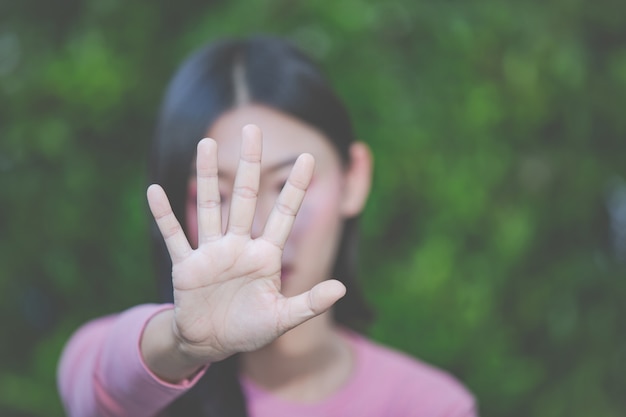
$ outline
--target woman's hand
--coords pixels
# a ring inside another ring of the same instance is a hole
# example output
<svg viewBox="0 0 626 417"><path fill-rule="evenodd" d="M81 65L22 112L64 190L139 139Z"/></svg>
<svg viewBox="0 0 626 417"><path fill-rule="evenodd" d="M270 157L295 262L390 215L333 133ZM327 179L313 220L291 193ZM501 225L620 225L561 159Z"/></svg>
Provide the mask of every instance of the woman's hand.
<svg viewBox="0 0 626 417"><path fill-rule="evenodd" d="M197 151L197 191L198 249L192 249L179 223L175 217L163 189L157 185L150 186L147 194L151 211L165 240L173 265L172 272L175 308L170 318L172 334L177 348L193 363L202 364L223 359L235 353L255 350L269 343L290 329L328 310L345 292L345 287L336 280L324 281L302 294L287 299L281 293L281 263L282 251L312 176L314 167L314 158L309 154L303 154L297 159L269 217L261 236L254 239L250 237L259 187L262 143L260 128L249 124L242 131L241 155L233 189L227 228L223 233L218 182L217 145L215 141L205 138L199 143Z"/></svg>

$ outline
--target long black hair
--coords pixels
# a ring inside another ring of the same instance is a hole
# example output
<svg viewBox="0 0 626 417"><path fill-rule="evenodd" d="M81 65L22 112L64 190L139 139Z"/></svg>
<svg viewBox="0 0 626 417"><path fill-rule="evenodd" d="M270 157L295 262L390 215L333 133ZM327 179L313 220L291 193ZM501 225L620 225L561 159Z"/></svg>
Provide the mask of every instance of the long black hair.
<svg viewBox="0 0 626 417"><path fill-rule="evenodd" d="M316 65L305 55L287 41L274 37L257 36L245 39L229 39L209 44L194 53L182 63L167 89L161 109L151 155L150 182L161 184L169 197L174 213L182 226L186 229L186 217L187 184L197 143L221 115L234 107L248 103L264 105L293 116L321 132L334 146L345 163L349 162L349 148L354 139L354 133L348 112ZM247 415L244 398L238 380L237 355L211 366L198 384L168 408L168 415L177 416L243 417ZM332 276L343 281L348 293L333 308L334 318L338 323L361 332L371 320L372 314L356 281L356 218L346 220ZM154 221L151 230L160 294L163 301L173 302L170 258Z"/></svg>

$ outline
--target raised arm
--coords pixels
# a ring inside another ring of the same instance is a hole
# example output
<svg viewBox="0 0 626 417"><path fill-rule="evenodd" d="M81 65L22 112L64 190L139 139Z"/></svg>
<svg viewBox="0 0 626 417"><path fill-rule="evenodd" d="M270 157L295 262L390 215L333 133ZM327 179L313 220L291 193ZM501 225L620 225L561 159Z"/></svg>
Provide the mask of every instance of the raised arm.
<svg viewBox="0 0 626 417"><path fill-rule="evenodd" d="M154 416L195 383L204 366L238 352L255 350L272 341L288 330L329 309L345 292L345 287L336 280L324 281L305 293L292 297L282 296L280 276L282 251L312 175L314 162L310 154L301 155L297 160L268 218L262 235L254 239L250 236L260 178L261 132L255 125L243 128L241 157L237 171L227 227L223 231L217 179L217 147L215 141L206 139L199 142L197 156L197 175L198 249L192 249L171 209L168 199L160 186L154 185L147 190L149 205L167 245L173 264L174 305L146 305L88 323L76 332L66 346L59 364L58 377L59 391L68 416L88 417L93 416Z"/></svg>

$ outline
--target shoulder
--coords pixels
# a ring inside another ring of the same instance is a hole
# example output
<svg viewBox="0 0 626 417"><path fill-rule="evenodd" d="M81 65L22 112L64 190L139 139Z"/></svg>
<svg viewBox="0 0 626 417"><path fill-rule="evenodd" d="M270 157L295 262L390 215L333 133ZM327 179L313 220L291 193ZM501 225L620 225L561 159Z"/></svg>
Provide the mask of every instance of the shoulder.
<svg viewBox="0 0 626 417"><path fill-rule="evenodd" d="M389 378L395 380L409 381L413 384L426 387L444 387L451 390L465 390L461 384L457 379L447 372L398 350L383 345L361 336L354 336L353 338L358 354L363 356L370 371L375 373L385 379Z"/></svg>
<svg viewBox="0 0 626 417"><path fill-rule="evenodd" d="M350 334L350 338L356 351L359 370L357 372L378 395L392 399L394 409L399 410L397 415L426 416L474 416L474 397L462 383L449 373L400 351L380 344L358 335Z"/></svg>

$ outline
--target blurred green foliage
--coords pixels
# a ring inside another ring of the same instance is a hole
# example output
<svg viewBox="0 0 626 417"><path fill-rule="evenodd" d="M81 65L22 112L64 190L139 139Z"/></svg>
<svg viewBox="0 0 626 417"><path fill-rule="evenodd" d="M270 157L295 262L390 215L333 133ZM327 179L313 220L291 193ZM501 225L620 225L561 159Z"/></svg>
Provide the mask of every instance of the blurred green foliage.
<svg viewBox="0 0 626 417"><path fill-rule="evenodd" d="M200 43L223 36L264 32L283 35L297 42L321 63L352 110L359 135L372 146L377 160L373 195L363 218L362 275L367 294L379 313L371 336L451 371L468 385L480 401L481 416L614 417L626 415L626 173L626 3L615 0L494 1L337 0L178 1L67 0L60 2L25 0L0 3L0 284L3 337L0 346L0 413L4 416L62 416L55 385L55 367L62 345L77 326L93 317L156 299L149 257L145 192L146 154L163 88L180 60Z"/></svg>

